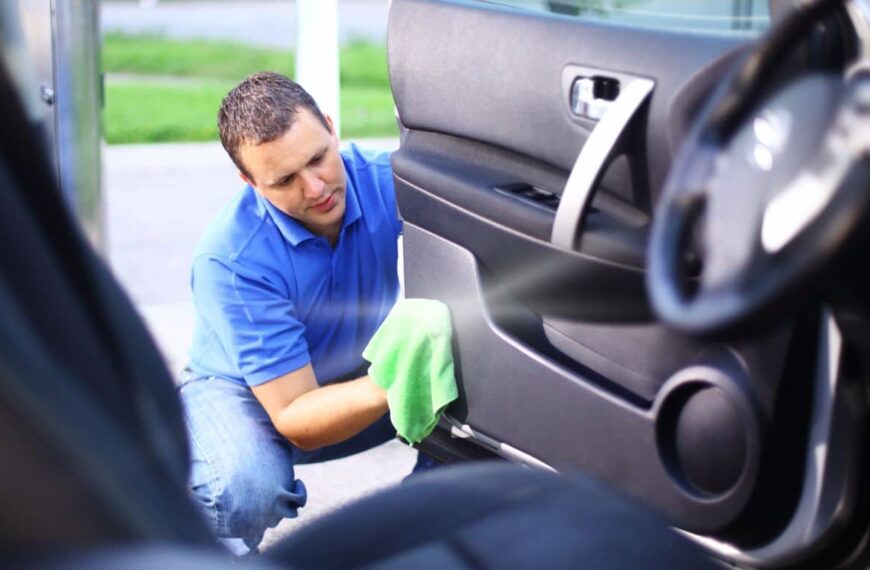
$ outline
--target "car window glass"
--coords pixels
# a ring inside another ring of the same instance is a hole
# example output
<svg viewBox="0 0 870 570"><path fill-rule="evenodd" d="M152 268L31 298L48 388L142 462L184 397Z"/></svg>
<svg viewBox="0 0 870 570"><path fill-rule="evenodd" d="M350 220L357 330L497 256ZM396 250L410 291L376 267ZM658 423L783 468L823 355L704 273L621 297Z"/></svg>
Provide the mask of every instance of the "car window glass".
<svg viewBox="0 0 870 570"><path fill-rule="evenodd" d="M502 4L535 11L540 11L581 18L638 27L720 34L757 35L767 29L770 21L769 2L765 0L705 0L701 1L679 0L569 0L551 1L529 0L481 0L490 3Z"/></svg>

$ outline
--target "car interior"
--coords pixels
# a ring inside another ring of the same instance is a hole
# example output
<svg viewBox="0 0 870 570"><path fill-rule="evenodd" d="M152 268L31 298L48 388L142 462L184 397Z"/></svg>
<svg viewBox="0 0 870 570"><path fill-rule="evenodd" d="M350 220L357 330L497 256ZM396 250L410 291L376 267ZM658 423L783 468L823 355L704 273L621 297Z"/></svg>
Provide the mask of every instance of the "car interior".
<svg viewBox="0 0 870 570"><path fill-rule="evenodd" d="M857 142L862 122L858 92L866 88L866 4L859 2L771 3L772 29L759 40L751 35L662 28L652 15L648 27L621 26L617 3L600 3L612 18L554 16L522 2L449 2L411 0L393 2L390 24L390 73L404 138L393 159L398 201L405 221L406 295L445 300L454 318L460 399L449 408L428 450L446 457L474 445L526 465L584 472L651 506L725 558L748 565L777 565L810 558L826 541L855 540L839 527L863 528L862 463L866 448L861 390L867 376L854 360L864 351L865 279L857 262L865 254L866 164Z"/></svg>
<svg viewBox="0 0 870 570"><path fill-rule="evenodd" d="M26 94L10 65L15 45L7 37L0 72L0 97L7 119L0 135L0 448L5 458L0 474L0 564L48 568L332 567L553 568L864 567L870 562L867 471L868 283L866 260L870 142L870 77L867 73L870 9L863 1L823 0L807 4L773 3L770 29L760 36L619 25L560 8L534 11L500 2L392 0L388 61L402 139L393 161L398 202L403 218L406 296L442 299L452 311L459 400L448 409L437 432L420 447L448 462L494 455L510 460L458 466L433 471L316 520L261 556L236 561L219 547L186 494L187 441L172 380L139 316L64 204L49 164L43 134L26 110Z"/></svg>
<svg viewBox="0 0 870 570"><path fill-rule="evenodd" d="M538 564L567 568L582 563L594 568L633 567L660 558L658 566L709 567L710 563L699 548L670 529L665 519L583 476L565 477L503 464L485 464L437 470L315 521L262 555L236 560L213 536L187 493L188 444L175 387L154 343L126 294L91 246L64 200L50 165L43 131L23 105L21 88L4 62L0 69L0 103L8 115L0 136L0 260L0 451L5 459L0 474L0 566L12 568L326 568L358 567L525 568ZM637 535L620 548L605 548L628 532Z"/></svg>

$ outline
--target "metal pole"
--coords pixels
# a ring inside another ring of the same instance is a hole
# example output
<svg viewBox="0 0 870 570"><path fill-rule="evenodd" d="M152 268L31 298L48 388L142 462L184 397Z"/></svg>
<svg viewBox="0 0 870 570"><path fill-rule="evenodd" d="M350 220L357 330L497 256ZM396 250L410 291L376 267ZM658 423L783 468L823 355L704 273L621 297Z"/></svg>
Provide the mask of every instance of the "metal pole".
<svg viewBox="0 0 870 570"><path fill-rule="evenodd" d="M296 81L306 89L317 101L323 112L331 116L340 134L340 100L339 57L337 7L337 0L296 0L297 43L296 50Z"/></svg>
<svg viewBox="0 0 870 570"><path fill-rule="evenodd" d="M102 132L101 124L102 90L98 4L95 0L52 0L53 26L55 141L58 174L62 191L68 203L75 213L91 243L100 251L105 251L103 220L101 156Z"/></svg>
<svg viewBox="0 0 870 570"><path fill-rule="evenodd" d="M53 111L51 107L53 99L52 11L50 5L43 0L19 0L12 3L3 2L2 29L2 54L20 92L31 122L41 127L46 140L46 149L53 149L54 131Z"/></svg>

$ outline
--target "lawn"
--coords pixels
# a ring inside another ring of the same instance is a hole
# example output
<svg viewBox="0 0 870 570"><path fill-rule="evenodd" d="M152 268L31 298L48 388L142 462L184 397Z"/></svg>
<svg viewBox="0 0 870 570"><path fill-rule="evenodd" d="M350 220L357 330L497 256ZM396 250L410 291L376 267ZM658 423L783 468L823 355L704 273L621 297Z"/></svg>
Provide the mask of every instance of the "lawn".
<svg viewBox="0 0 870 570"><path fill-rule="evenodd" d="M127 36L112 34L103 39L103 70L107 74L104 125L106 140L110 143L133 143L217 140L216 115L221 99L239 81L252 72L267 69L293 76L294 54L290 51L259 48L227 42L196 40L183 41L151 36ZM397 130L393 113L393 104L388 82L385 44L353 43L342 48L340 57L342 137L381 137L396 136Z"/></svg>

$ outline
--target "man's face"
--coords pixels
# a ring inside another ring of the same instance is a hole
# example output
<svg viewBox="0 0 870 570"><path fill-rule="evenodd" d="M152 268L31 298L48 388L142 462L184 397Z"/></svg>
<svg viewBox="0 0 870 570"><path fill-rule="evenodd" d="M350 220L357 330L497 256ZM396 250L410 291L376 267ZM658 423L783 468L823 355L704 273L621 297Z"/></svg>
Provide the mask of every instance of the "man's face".
<svg viewBox="0 0 870 570"><path fill-rule="evenodd" d="M275 140L257 145L242 145L239 150L239 155L251 178L241 174L242 178L278 209L299 221L313 233L333 239L338 235L345 211L346 189L346 176L338 148L338 140L331 120L327 116L328 129L310 112L304 108L299 110L295 122L285 133Z"/></svg>

